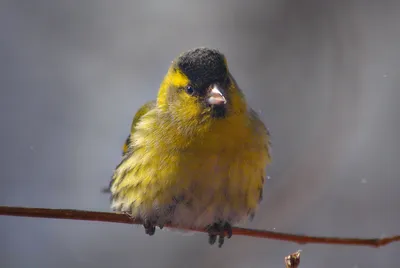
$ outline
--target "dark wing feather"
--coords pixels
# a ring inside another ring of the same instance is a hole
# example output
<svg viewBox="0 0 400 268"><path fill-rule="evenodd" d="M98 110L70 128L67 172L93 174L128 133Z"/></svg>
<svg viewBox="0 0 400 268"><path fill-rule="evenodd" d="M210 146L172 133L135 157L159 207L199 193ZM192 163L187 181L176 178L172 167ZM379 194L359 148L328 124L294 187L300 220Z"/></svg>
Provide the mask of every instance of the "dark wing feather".
<svg viewBox="0 0 400 268"><path fill-rule="evenodd" d="M122 154L123 156L129 151L130 147L131 140L130 139L131 135L134 133L136 125L140 120L142 116L151 110L156 106L156 101L149 101L140 108L135 115L132 121L130 134L129 134L124 143L123 148Z"/></svg>
<svg viewBox="0 0 400 268"><path fill-rule="evenodd" d="M136 112L136 113L132 121L131 126L130 134L129 134L124 143L122 150L122 156L125 156L131 149L131 145L130 147L131 141L131 136L133 135L136 126L141 119L141 117L151 110L156 106L156 101L150 101L146 103ZM110 190L111 182L109 187L103 188L102 192L106 193L110 193Z"/></svg>

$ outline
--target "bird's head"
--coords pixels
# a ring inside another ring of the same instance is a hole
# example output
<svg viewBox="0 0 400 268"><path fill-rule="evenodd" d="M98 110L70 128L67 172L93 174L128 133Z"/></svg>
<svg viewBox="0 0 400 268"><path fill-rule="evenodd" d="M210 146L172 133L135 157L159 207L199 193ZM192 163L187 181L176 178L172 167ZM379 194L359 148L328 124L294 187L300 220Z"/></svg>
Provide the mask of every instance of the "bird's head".
<svg viewBox="0 0 400 268"><path fill-rule="evenodd" d="M228 69L227 62L225 56L217 50L208 48L197 48L184 52L173 61L161 85L157 100L157 104L160 109L168 113L177 121L190 124L192 122L207 122L221 120L229 117L233 115L243 113L246 108L244 97L230 73Z"/></svg>

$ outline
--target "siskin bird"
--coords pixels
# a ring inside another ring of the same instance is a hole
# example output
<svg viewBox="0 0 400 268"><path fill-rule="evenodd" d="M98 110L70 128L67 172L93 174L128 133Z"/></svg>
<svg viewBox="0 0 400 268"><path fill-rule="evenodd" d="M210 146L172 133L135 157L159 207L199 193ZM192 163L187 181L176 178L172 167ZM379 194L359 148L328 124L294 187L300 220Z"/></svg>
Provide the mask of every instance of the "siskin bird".
<svg viewBox="0 0 400 268"><path fill-rule="evenodd" d="M209 233L209 243L214 244L218 237L218 245L222 246L226 233L229 239L232 234L231 225L253 217L262 196L266 168L270 161L269 142L269 132L257 115L246 103L245 97L229 70L225 56L217 50L208 48L195 48L181 54L172 63L161 84L156 101L149 102L140 108L133 120L130 133L123 147L123 156L119 165L115 168L109 188L111 195L111 206L114 211L125 212L142 221L147 235L154 235L156 226L162 228L166 223L185 228L204 228Z"/></svg>

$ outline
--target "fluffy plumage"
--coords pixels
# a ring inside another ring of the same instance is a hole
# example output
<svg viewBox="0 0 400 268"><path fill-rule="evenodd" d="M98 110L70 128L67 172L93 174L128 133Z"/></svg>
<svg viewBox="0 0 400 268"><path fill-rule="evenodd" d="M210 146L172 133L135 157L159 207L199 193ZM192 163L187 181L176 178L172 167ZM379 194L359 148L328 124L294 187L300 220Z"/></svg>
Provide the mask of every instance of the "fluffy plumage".
<svg viewBox="0 0 400 268"><path fill-rule="evenodd" d="M125 144L122 161L115 169L110 186L112 206L115 211L124 211L144 220L147 233L154 234L154 226L161 226L168 222L183 227L199 227L210 228L210 243L215 242L215 231L221 232L220 245L222 245L224 231L228 231L231 225L253 216L261 199L266 167L270 160L268 131L255 112L247 106L245 98L228 69L225 57L217 50L205 48L197 48L181 54L172 64L160 87L157 102L149 102L138 111L134 118L129 136ZM213 92L226 101L218 105L210 104L210 97Z"/></svg>

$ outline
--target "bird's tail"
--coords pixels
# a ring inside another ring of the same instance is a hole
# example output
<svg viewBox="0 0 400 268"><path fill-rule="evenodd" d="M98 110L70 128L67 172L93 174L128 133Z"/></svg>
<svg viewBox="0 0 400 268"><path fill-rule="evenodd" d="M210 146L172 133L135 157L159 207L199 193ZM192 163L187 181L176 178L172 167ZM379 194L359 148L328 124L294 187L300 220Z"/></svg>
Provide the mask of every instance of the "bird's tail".
<svg viewBox="0 0 400 268"><path fill-rule="evenodd" d="M109 187L105 187L101 189L102 194L103 193L108 193L106 194L111 193L110 187L108 186Z"/></svg>

